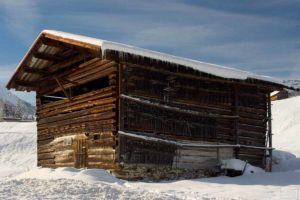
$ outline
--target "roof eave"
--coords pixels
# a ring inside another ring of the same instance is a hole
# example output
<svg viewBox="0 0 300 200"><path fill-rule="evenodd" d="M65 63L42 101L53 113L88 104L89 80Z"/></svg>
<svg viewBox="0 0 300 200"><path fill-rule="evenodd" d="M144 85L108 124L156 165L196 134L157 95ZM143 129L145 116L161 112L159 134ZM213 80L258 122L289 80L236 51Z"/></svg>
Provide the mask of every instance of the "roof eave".
<svg viewBox="0 0 300 200"><path fill-rule="evenodd" d="M10 79L6 85L7 90L8 89L14 89L18 91L18 86L15 82L15 81L18 77L19 74L22 70L23 66L25 66L31 57L34 51L39 48L40 44L42 44L43 39L46 38L60 42L69 44L71 45L80 47L94 51L101 52L101 46L99 45L89 43L71 39L72 38L67 38L56 35L48 31L42 31L28 50L25 55L19 63L15 71ZM32 88L30 88L26 87L25 91L29 92L32 91L36 91Z"/></svg>

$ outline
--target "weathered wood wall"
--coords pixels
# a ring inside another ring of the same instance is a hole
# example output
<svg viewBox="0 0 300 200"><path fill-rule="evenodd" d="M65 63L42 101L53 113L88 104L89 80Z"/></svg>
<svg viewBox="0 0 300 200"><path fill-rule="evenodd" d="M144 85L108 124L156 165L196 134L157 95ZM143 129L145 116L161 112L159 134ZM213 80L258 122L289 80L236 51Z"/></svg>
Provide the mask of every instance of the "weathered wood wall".
<svg viewBox="0 0 300 200"><path fill-rule="evenodd" d="M254 146L265 147L266 137L267 111L266 103L267 99L266 95L269 91L265 88L255 84L249 83L240 83L209 76L205 74L201 74L194 75L192 70L185 70L168 67L162 67L154 64L150 66L145 66L141 64L134 64L124 62L124 66L122 85L123 94L133 97L152 102L182 109L198 111L205 114L202 116L197 116L186 113L180 113L175 110L171 111L162 107L159 108L126 99L122 100L123 111L122 116L124 131L133 132L144 132L155 136L181 140L188 140L202 142L210 142L216 144L238 144ZM243 148L239 149L234 149L235 157L246 160L253 164L260 166L264 165L265 150L261 149L256 149ZM153 146L151 152L155 151L156 147ZM229 150L233 155L233 149Z"/></svg>
<svg viewBox="0 0 300 200"><path fill-rule="evenodd" d="M116 130L116 103L117 99L116 94L116 82L117 67L114 62L102 60L95 58L84 63L76 67L72 70L63 71L56 74L56 78L62 82L63 88L53 80L49 80L48 86L40 89L37 94L37 116L38 138L38 165L45 167L57 167L62 166L98 168L111 169L116 168L115 161L115 154L116 142L115 138ZM97 80L103 77L108 77L107 84L98 83L106 86L103 88L97 88L85 93L80 94L76 96L72 96L72 91L76 91L76 87L94 80ZM63 90L69 91L72 99L66 99L49 102L43 102L44 95L50 95Z"/></svg>
<svg viewBox="0 0 300 200"><path fill-rule="evenodd" d="M204 170L218 165L221 159L236 157L247 160L252 164L263 166L264 162L265 150L244 148L239 149L227 148L203 148L187 147L183 148L158 142L153 142L117 135L118 131L126 131L135 133L142 132L154 137L160 137L180 141L191 141L197 144L238 144L265 147L266 137L267 109L266 98L267 90L254 84L248 83L239 83L210 76L182 68L126 63L116 59L116 62L95 58L87 61L71 70L63 70L55 74L55 79L49 79L49 84L38 91L37 99L38 143L38 164L45 167L69 166L111 169L119 176L130 178L147 173L154 174L158 173L160 178L163 173L187 173L183 170ZM72 96L76 86L80 86L103 77L109 78L107 86L89 91L76 96ZM71 99L61 100L46 103L43 99L44 95L55 94L64 90L70 92ZM129 98L121 98L123 95L150 102L150 104L133 101ZM189 113L188 111L195 111L200 114ZM153 104L166 106L153 106Z"/></svg>

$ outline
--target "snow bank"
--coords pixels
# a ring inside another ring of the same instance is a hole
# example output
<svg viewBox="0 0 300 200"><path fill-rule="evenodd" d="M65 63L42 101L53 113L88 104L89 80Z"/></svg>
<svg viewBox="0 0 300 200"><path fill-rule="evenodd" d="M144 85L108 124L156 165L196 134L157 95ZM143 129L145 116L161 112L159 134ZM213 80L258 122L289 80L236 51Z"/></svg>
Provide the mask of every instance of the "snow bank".
<svg viewBox="0 0 300 200"><path fill-rule="evenodd" d="M0 134L11 133L17 133L22 135L25 134L29 134L32 136L36 135L36 122L0 122Z"/></svg>
<svg viewBox="0 0 300 200"><path fill-rule="evenodd" d="M121 184L125 181L118 179L105 170L99 169L78 169L66 167L62 167L62 168L53 169L47 168L37 168L21 174L14 177L13 179L19 180L21 179L34 178L46 180L68 179L72 179L82 181L89 183L100 182L112 183Z"/></svg>
<svg viewBox="0 0 300 200"><path fill-rule="evenodd" d="M273 164L279 164L284 162L288 162L288 161L296 159L296 156L293 154L292 153L279 150L275 150L274 152L273 150Z"/></svg>
<svg viewBox="0 0 300 200"><path fill-rule="evenodd" d="M277 150L276 149L273 153L273 171L276 172L281 172L296 171L300 169L300 158L297 158L296 155L293 154L289 152Z"/></svg>
<svg viewBox="0 0 300 200"><path fill-rule="evenodd" d="M11 176L31 169L36 166L36 122L0 122L0 177Z"/></svg>
<svg viewBox="0 0 300 200"><path fill-rule="evenodd" d="M277 149L285 150L286 151L291 152L300 158L300 146L299 142L300 134L300 96L291 98L272 102L273 104L272 108L273 122L273 134L274 132L273 141L273 146Z"/></svg>

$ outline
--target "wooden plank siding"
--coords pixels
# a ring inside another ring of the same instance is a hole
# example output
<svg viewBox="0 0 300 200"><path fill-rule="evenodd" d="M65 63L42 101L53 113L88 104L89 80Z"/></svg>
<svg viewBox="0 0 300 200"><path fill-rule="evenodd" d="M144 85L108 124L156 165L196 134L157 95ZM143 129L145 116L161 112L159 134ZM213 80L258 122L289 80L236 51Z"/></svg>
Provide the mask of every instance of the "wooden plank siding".
<svg viewBox="0 0 300 200"><path fill-rule="evenodd" d="M215 81L205 77L198 76L194 79L189 76L189 72L174 73L158 66L149 67L125 62L105 60L97 58L92 58L71 70L58 72L55 77L62 82L63 86L51 81L49 86L39 89L37 97L38 144L38 164L45 167L58 167L62 166L100 168L109 169L118 177L129 179L153 178L154 177L161 178L172 175L194 177L208 170L219 166L221 160L235 157L246 160L252 164L264 166L265 149L199 148L187 147L183 148L117 135L118 131L140 132L173 140L192 141L198 144L236 144L265 147L266 135L266 90L253 84L241 84L234 82ZM65 88L65 93L73 88L104 77L108 77L108 86L72 97L43 104L42 96L60 92ZM150 102L149 105L121 97L123 95ZM152 107L151 103L165 105L165 107ZM204 114L197 116L188 112L188 110ZM181 112L169 108L176 108L186 111ZM52 80L45 76L44 80Z"/></svg>
<svg viewBox="0 0 300 200"><path fill-rule="evenodd" d="M122 102L123 111L122 118L124 125L124 131L135 132L143 132L157 136L163 136L171 139L198 141L199 143L208 142L215 144L237 144L253 146L265 147L266 135L266 95L268 91L255 85L245 85L234 82L211 81L206 78L202 80L200 75L196 80L188 76L188 73L172 73L161 67L157 66L148 67L137 64L125 63L123 86L123 90L126 95L140 99L169 106L212 114L230 116L239 115L235 126L236 119L232 118L197 117L192 115L169 111L165 108L155 108L125 99ZM264 163L265 149L252 149L242 148L237 151L236 157L246 160L252 164L263 167ZM206 167L209 167L211 163L208 161ZM233 152L231 157L234 157ZM213 159L217 160L215 156Z"/></svg>
<svg viewBox="0 0 300 200"><path fill-rule="evenodd" d="M68 71L63 71L55 76L60 79L69 81L63 81L63 87L68 90L81 85L103 77L108 77L108 82L106 87L93 90L89 92L80 94L69 99L65 99L44 103L42 99L44 95L50 95L63 90L58 84L51 84L37 92L37 117L38 139L38 165L45 167L56 167L65 166L81 168L84 167L95 168L114 169L118 168L115 161L116 138L115 140L117 117L116 105L117 99L116 88L118 87L116 78L117 68L115 63L110 61L104 61L96 58L79 65L76 70Z"/></svg>

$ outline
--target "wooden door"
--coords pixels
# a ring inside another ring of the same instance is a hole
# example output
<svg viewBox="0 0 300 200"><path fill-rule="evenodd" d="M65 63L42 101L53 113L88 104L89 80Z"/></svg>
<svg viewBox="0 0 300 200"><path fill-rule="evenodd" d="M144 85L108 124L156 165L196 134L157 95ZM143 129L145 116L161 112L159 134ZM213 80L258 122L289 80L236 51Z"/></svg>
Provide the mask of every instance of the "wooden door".
<svg viewBox="0 0 300 200"><path fill-rule="evenodd" d="M75 156L75 167L78 168L83 168L87 167L87 144L86 139L79 138L81 139L77 139L76 143Z"/></svg>

